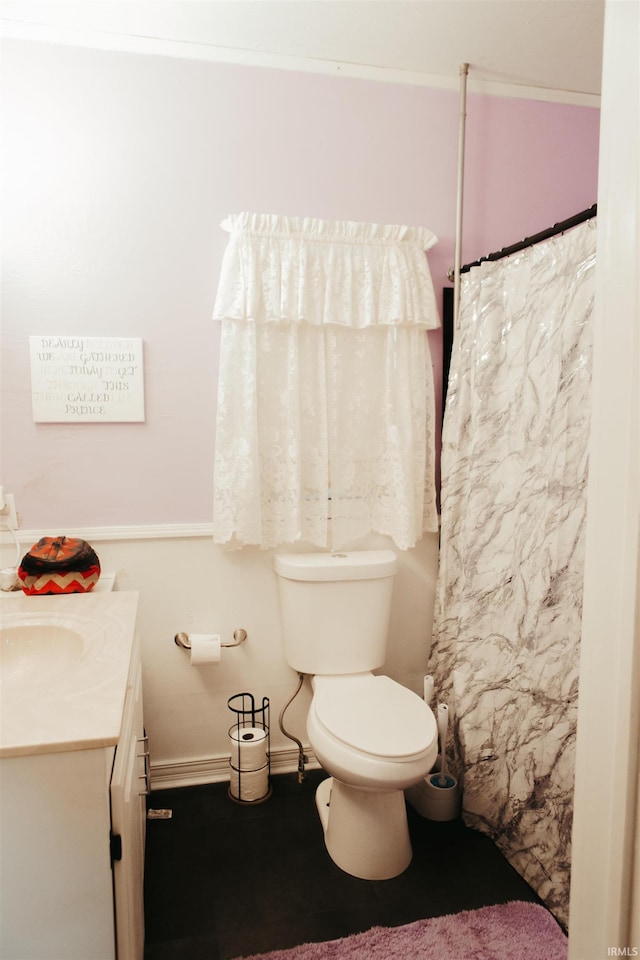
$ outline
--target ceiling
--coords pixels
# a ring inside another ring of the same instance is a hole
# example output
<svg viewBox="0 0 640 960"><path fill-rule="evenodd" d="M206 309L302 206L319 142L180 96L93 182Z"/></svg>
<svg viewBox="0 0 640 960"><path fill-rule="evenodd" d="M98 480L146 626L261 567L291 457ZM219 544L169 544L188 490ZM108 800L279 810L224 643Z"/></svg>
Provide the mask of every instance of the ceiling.
<svg viewBox="0 0 640 960"><path fill-rule="evenodd" d="M593 102L600 94L604 0L101 0L58 2L54 0L1 0L2 32L6 35L116 49L128 49L205 59L252 63L440 86L457 87L461 63L470 63L469 88L494 92L576 102Z"/></svg>

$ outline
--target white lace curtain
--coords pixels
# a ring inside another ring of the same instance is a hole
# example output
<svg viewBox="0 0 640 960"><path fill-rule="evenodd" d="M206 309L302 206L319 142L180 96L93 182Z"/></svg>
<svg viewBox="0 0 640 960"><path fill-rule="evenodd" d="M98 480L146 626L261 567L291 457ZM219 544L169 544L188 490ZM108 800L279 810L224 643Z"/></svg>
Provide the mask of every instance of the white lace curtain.
<svg viewBox="0 0 640 960"><path fill-rule="evenodd" d="M413 546L425 530L437 530L434 476L434 402L432 370L426 330L438 327L439 320L425 251L437 241L427 229L240 213L222 222L230 237L223 260L213 317L222 323L214 473L214 540L219 543L270 546L298 541L337 548L372 531L389 535L401 550Z"/></svg>

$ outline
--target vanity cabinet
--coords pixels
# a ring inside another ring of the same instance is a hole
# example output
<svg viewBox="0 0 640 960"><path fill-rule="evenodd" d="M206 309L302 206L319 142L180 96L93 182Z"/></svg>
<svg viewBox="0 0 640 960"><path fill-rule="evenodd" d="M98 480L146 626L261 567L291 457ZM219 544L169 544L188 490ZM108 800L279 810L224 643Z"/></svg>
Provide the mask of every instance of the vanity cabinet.
<svg viewBox="0 0 640 960"><path fill-rule="evenodd" d="M2 868L0 918L0 957L15 960L111 960L142 960L144 945L143 888L147 775L147 753L142 714L142 679L138 638L133 643L119 734L115 744L0 758L0 819Z"/></svg>

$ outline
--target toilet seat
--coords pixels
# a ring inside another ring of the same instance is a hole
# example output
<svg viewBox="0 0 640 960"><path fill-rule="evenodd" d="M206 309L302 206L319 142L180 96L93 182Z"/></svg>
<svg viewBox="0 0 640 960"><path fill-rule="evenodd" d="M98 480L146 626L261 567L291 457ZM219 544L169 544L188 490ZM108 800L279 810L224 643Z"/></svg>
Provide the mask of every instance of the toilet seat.
<svg viewBox="0 0 640 960"><path fill-rule="evenodd" d="M434 715L426 703L416 694L388 677L366 674L364 675L314 678L315 695L313 701L313 708L318 721L329 735L349 747L376 758L393 762L406 762L420 757L430 750L437 736L437 727Z"/></svg>

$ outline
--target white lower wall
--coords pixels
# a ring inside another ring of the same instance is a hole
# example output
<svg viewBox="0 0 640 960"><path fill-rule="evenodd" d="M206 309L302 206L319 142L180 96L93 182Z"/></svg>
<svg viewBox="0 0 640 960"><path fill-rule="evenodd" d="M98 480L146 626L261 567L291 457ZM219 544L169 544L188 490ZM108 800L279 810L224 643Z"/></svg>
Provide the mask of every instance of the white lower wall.
<svg viewBox="0 0 640 960"><path fill-rule="evenodd" d="M177 528L167 527L164 537L162 528L79 531L65 531L67 535L82 535L92 543L100 559L103 571L117 573L117 589L139 591L139 622L142 638L145 720L150 746L153 788L228 779L228 730L235 719L227 707L228 697L247 690L261 701L264 695L270 699L272 771L297 767L297 747L279 731L278 719L281 709L297 688L298 676L284 661L272 551L247 548L231 552L215 545L207 532L176 536ZM430 534L410 551L398 552L400 565L394 586L388 657L383 671L421 695L430 644L438 550L438 535ZM223 640L231 640L235 629L242 626L249 636L241 647L223 650L220 665L191 667L188 654L173 643L178 631L220 633ZM310 696L307 682L286 714L286 728L307 745L305 718ZM21 532L21 546L25 552L39 536L52 531ZM372 536L357 547L392 546L386 537ZM13 563L15 551L4 537L1 564Z"/></svg>

